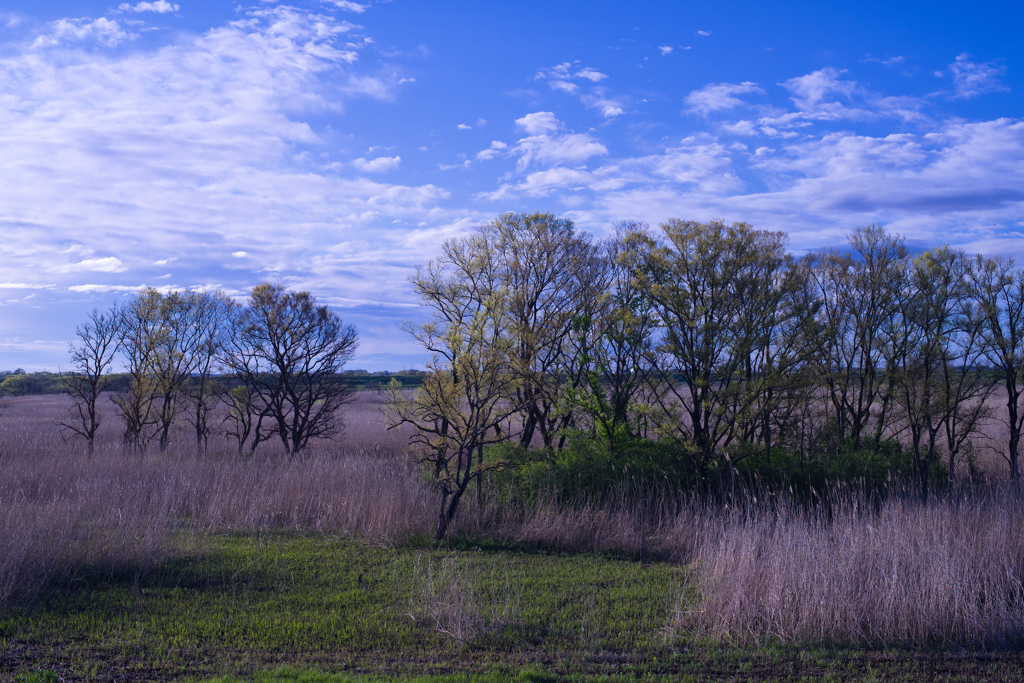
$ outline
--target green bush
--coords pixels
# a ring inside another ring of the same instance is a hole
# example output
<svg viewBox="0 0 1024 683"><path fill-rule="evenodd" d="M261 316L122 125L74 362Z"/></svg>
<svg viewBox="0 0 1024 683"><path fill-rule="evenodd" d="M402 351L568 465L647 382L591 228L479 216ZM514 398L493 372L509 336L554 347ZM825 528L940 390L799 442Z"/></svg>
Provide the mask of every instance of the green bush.
<svg viewBox="0 0 1024 683"><path fill-rule="evenodd" d="M598 503L622 492L624 487L635 493L657 489L715 495L725 490L748 489L790 491L799 498L819 494L837 485L854 486L878 494L889 487L913 483L917 479L912 454L893 439L876 444L867 441L858 449L848 442L830 450L802 456L796 451L773 447L769 456L762 447L750 445L733 448L712 462L703 480L695 473L692 455L675 443L636 438L628 441L614 452L610 452L606 441L589 435L575 435L563 450L522 448L511 444L503 444L489 448L486 457L491 464L501 463L504 467L490 479L501 493L530 504L541 494L553 494L561 501L587 500ZM947 474L941 462L935 462L931 474L932 490L940 490L947 482Z"/></svg>

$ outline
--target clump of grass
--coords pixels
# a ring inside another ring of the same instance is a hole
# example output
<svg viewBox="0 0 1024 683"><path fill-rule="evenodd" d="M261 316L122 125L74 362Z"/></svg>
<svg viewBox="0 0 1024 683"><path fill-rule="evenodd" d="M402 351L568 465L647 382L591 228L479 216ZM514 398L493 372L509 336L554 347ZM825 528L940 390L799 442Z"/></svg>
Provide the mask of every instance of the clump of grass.
<svg viewBox="0 0 1024 683"><path fill-rule="evenodd" d="M482 636L497 634L522 623L520 604L522 586L511 573L507 562L493 562L489 570L481 571L479 566L474 567L464 558L452 552L436 562L431 557L420 555L416 560L410 595L410 616L414 619L427 619L436 630L455 642L465 646Z"/></svg>

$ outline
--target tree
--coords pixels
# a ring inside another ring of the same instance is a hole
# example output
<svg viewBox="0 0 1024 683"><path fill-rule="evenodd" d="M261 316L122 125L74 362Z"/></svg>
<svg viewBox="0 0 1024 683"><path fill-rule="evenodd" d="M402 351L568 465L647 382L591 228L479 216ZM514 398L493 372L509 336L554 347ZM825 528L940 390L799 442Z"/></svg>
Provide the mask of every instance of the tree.
<svg viewBox="0 0 1024 683"><path fill-rule="evenodd" d="M85 439L89 456L93 454L95 435L101 423L98 414L98 402L102 391L107 387L109 371L118 345L119 329L119 313L114 306L108 313L101 313L94 309L89 315L89 321L75 329L79 343L69 342L69 348L73 371L63 376L63 382L70 396L76 400L77 421L63 421L58 424L63 432Z"/></svg>
<svg viewBox="0 0 1024 683"><path fill-rule="evenodd" d="M233 312L238 306L222 291L200 293L193 298L189 323L195 328L194 343L189 346L193 357L188 363L191 372L185 387L187 402L186 418L195 430L197 454L206 451L210 432L209 416L218 398L221 394L214 373L220 369L218 363Z"/></svg>
<svg viewBox="0 0 1024 683"><path fill-rule="evenodd" d="M221 348L219 361L222 367L230 372L232 382L237 382L239 386L220 385L218 393L220 400L228 406L228 412L221 424L230 424L224 435L236 438L239 456L248 442L250 454L255 453L258 446L269 434L264 432L263 421L269 417L269 405L261 400L260 389L264 376L270 372L269 364L261 364L262 359L257 349L250 347L245 340L244 330L250 324L247 311L240 307L233 307L228 314L228 332Z"/></svg>
<svg viewBox="0 0 1024 683"><path fill-rule="evenodd" d="M159 311L162 295L155 289L149 288L142 291L120 307L118 319L118 350L124 359L130 382L125 390L114 395L112 399L124 421L123 441L126 448L142 453L155 434L151 428L157 424L155 409L159 388L155 366L155 358L166 331L161 324Z"/></svg>
<svg viewBox="0 0 1024 683"><path fill-rule="evenodd" d="M160 451L165 452L169 445L170 431L177 418L188 410L187 389L194 379L194 375L200 363L206 364L203 378L204 383L212 358L204 344L215 341L210 339L210 322L212 295L199 292L172 291L160 297L157 309L158 324L151 364L158 402L157 420Z"/></svg>
<svg viewBox="0 0 1024 683"><path fill-rule="evenodd" d="M450 240L444 244L442 257L431 262L411 279L422 303L432 311L432 321L423 325L406 324L404 328L432 355L427 375L413 400L403 394L401 384L393 380L389 386L389 429L409 423L418 429L411 442L421 447L421 462L430 468L440 497L436 539L444 539L470 485L476 481L478 498L482 489L481 477L489 469L482 458L485 446L506 440L510 432L510 419L521 407L517 400L518 378L510 365L510 353L515 351L516 338L511 334L505 289L496 285L492 257L494 253L486 235L480 234L464 240Z"/></svg>
<svg viewBox="0 0 1024 683"><path fill-rule="evenodd" d="M626 220L616 226L616 237L602 245L601 259L606 266L605 291L595 299L594 315L581 314L574 318L568 342L569 352L579 373L586 379L582 382L568 383L564 388L566 399L574 409L582 412L613 454L624 441L647 434L640 414L647 406L643 399L655 366L654 337L658 324L651 301L637 288L634 274L644 256L636 241L627 239L628 234L648 233L646 224Z"/></svg>
<svg viewBox="0 0 1024 683"><path fill-rule="evenodd" d="M987 402L993 385L992 376L977 366L985 351L983 343L984 318L976 314L970 286L970 263L963 252L944 246L923 253L913 261L909 295L903 301L899 315L895 319L895 346L900 352L892 358L892 371L894 375L894 397L909 432L922 502L929 498L931 470L937 459L941 435L945 432L951 469L955 467L955 456L966 439L977 430L988 413Z"/></svg>
<svg viewBox="0 0 1024 683"><path fill-rule="evenodd" d="M757 412L757 400L762 394L764 379L788 365L765 351L778 347L771 334L798 310L787 302L797 289L792 259L785 253L785 234L755 230L745 222L727 226L719 220L706 223L673 219L662 225L664 240L635 231L629 238L643 245L644 261L636 273L637 285L653 303L661 326L660 357L655 395L664 414L676 417L665 425L664 435L677 441L694 457L694 466L705 477L718 451L750 436L748 426Z"/></svg>
<svg viewBox="0 0 1024 683"><path fill-rule="evenodd" d="M586 233L577 233L571 221L546 213L521 214L507 213L480 229L483 241L491 251L487 265L495 271L487 278L496 286L504 289L508 332L515 338L515 347L509 360L518 378L517 399L522 411L523 428L520 434L520 445L529 447L538 431L546 447L553 447L559 431L570 426L573 411L558 411L563 385L578 386L587 380L566 345L574 319L581 315L593 317L606 287L605 265L598 256L598 248ZM492 288L482 299L491 296Z"/></svg>
<svg viewBox="0 0 1024 683"><path fill-rule="evenodd" d="M1021 397L1024 392L1024 271L1016 268L1012 259L1004 256L986 258L979 255L972 273L974 293L983 316L986 355L996 378L1006 390L1006 397L1008 437L1007 448L1003 454L1007 461L1014 486L1020 485L1019 463L1021 435L1024 430L1024 408L1021 404Z"/></svg>
<svg viewBox="0 0 1024 683"><path fill-rule="evenodd" d="M245 386L251 387L254 401L274 422L274 430L289 454L293 456L303 450L311 438L333 438L344 427L338 410L350 400L350 390L340 373L355 351L357 340L355 329L346 324L325 305L318 305L314 296L308 292L287 292L283 286L265 283L251 289L248 309L243 310L241 323L236 329L239 336L234 349L225 356L227 367L242 379Z"/></svg>
<svg viewBox="0 0 1024 683"><path fill-rule="evenodd" d="M808 255L804 260L804 266L820 303L818 310L819 331L813 338L815 349L814 361L819 381L824 384L832 406L837 443L847 438L852 440L854 448L860 448L865 431L876 409L875 447L879 444L886 422L891 396L885 385L891 378L886 372L886 325L898 313L906 288L907 252L902 236L888 234L880 226L870 225L854 231L848 239L853 253L840 253L833 250Z"/></svg>

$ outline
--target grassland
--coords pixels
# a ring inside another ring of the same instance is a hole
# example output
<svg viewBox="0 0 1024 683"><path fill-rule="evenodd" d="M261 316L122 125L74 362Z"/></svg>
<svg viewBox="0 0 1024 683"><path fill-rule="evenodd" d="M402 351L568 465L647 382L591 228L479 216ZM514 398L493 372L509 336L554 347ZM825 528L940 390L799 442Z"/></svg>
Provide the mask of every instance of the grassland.
<svg viewBox="0 0 1024 683"><path fill-rule="evenodd" d="M1024 551L1023 503L1011 494L937 502L928 508L896 502L868 511L853 497L837 501L827 519L775 500L733 511L699 506L642 516L625 501L602 509L551 504L513 511L469 505L460 519L457 536L443 547L431 542L433 498L401 456L403 434L383 433L372 395L355 405L346 441L292 462L271 451L263 459L237 458L227 445L201 458L184 450L130 458L116 448L113 429L92 459L54 434L53 419L68 407L57 396L2 399L0 413L0 680L46 680L43 670L68 681L643 680L1017 681L1022 675Z"/></svg>
<svg viewBox="0 0 1024 683"><path fill-rule="evenodd" d="M1018 680L1024 660L1014 652L985 653L948 649L875 651L797 647L740 649L667 631L677 597L686 594L686 570L666 563L642 564L634 560L589 554L560 554L467 546L390 548L346 539L280 533L215 536L193 554L160 564L141 579L133 569L76 577L77 587L48 596L31 609L10 609L0 620L3 676L39 668L53 671L66 680L364 680L367 675L433 680L788 680ZM465 590L461 605L445 590L456 582Z"/></svg>

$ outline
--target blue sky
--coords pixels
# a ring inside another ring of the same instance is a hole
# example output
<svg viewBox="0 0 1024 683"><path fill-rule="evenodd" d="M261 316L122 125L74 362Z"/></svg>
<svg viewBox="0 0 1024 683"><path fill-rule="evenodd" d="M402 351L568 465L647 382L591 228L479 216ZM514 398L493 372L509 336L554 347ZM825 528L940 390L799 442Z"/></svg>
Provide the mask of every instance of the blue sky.
<svg viewBox="0 0 1024 683"><path fill-rule="evenodd" d="M1024 12L1016 2L966 3L606 2L243 2L28 2L15 0L0 11L0 369L57 369L66 362L67 341L90 308L104 308L143 285L171 288L219 287L237 296L264 279L311 291L359 329L362 344L354 366L375 370L419 366L421 355L396 325L423 315L405 278L449 237L460 236L504 211L553 211L601 238L622 218L658 224L669 218L742 220L790 234L793 252L842 244L850 229L873 222L889 226L919 248L945 242L976 252L1011 254L1024 263Z"/></svg>

